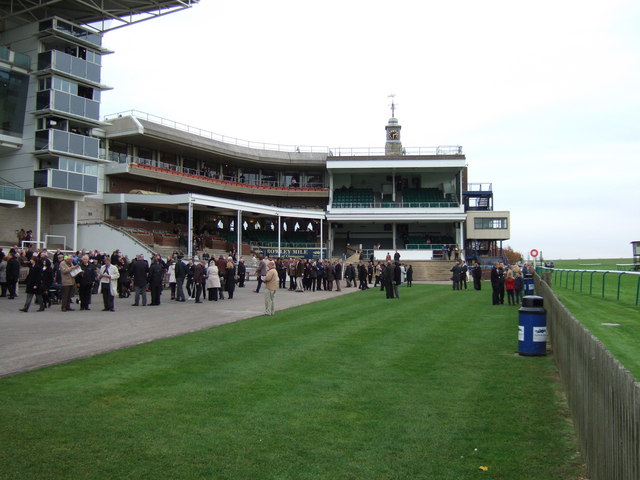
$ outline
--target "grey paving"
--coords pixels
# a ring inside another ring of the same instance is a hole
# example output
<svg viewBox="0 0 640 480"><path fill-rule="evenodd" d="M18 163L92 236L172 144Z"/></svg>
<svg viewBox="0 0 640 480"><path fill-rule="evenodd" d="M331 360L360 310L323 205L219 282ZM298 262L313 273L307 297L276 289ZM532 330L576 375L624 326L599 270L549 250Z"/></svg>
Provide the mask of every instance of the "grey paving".
<svg viewBox="0 0 640 480"><path fill-rule="evenodd" d="M22 287L19 297L13 300L0 297L0 376L5 376L156 340L205 329L264 314L264 292L253 293L257 282L251 281L243 288L236 289L234 299L196 304L192 301L181 303L171 301L168 290L163 291L161 306L133 307L131 298L122 299L116 298L115 304L116 312L102 312L102 295L93 295L92 311L79 311L79 305L74 312L62 312L59 305L55 305L43 312L37 312L38 307L32 304L27 314L18 310L23 307L25 298ZM359 291L355 288L343 289L342 292L292 292L281 288L276 295L276 311Z"/></svg>

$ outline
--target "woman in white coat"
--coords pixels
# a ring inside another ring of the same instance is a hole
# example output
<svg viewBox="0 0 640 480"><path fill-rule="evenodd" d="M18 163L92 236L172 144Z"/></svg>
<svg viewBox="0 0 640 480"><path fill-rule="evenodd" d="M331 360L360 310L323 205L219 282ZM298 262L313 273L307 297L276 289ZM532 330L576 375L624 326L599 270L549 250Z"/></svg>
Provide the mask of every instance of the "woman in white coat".
<svg viewBox="0 0 640 480"><path fill-rule="evenodd" d="M168 281L170 289L171 295L171 300L175 300L176 286L175 267L177 266L173 260L169 260L167 274L168 272Z"/></svg>
<svg viewBox="0 0 640 480"><path fill-rule="evenodd" d="M221 287L221 284L219 276L219 271L217 266L215 260L211 260L207 268L206 275L206 287L208 291L208 301L218 301L218 294Z"/></svg>

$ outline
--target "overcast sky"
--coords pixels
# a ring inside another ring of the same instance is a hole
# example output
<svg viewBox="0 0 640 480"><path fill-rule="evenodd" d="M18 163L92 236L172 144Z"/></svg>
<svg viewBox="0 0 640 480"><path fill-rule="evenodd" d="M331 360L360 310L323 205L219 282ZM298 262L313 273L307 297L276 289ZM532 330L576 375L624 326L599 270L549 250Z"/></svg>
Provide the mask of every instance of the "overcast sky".
<svg viewBox="0 0 640 480"><path fill-rule="evenodd" d="M227 1L203 0L191 9L108 33L102 43L116 52L103 59L103 82L115 88L103 94L102 115L135 109L243 140L290 145L340 147L383 147L390 110L388 94L395 94L404 147L461 145L467 158L470 182L492 182L495 210L511 210L511 239L505 243L525 254L535 247L547 258L631 258L631 241L640 239L640 3L636 0L573 0L528 2L460 0L446 2L426 0L368 1L325 0L321 2L245 0Z"/></svg>

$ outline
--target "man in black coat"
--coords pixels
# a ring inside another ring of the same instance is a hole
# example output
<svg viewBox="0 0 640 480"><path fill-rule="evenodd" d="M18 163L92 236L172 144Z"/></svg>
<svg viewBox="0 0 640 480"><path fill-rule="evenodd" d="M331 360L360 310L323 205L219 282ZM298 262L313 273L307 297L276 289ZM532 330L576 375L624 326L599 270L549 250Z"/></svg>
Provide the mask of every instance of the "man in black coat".
<svg viewBox="0 0 640 480"><path fill-rule="evenodd" d="M176 293L175 300L181 302L185 302L186 299L184 293L184 282L187 276L188 271L188 267L183 261L181 256L179 256L176 263L175 268L176 289Z"/></svg>
<svg viewBox="0 0 640 480"><path fill-rule="evenodd" d="M395 264L390 261L388 261L382 274L383 280L383 284L386 291L386 299L394 299L394 286L395 272L396 268Z"/></svg>
<svg viewBox="0 0 640 480"><path fill-rule="evenodd" d="M133 279L133 283L135 295L135 300L133 306L139 306L140 298L142 298L142 305L146 307L147 303L146 291L148 280L149 266L142 254L139 254L129 267L129 274Z"/></svg>
<svg viewBox="0 0 640 480"><path fill-rule="evenodd" d="M162 290L162 286L164 277L164 270L158 259L154 257L152 261L152 264L149 269L148 280L149 278L149 285L151 296L151 301L150 305L155 306L160 305L160 299Z"/></svg>
<svg viewBox="0 0 640 480"><path fill-rule="evenodd" d="M7 262L6 271L6 279L8 294L8 299L14 299L16 296L16 288L20 273L20 264L15 250L11 249L9 253Z"/></svg>
<svg viewBox="0 0 640 480"><path fill-rule="evenodd" d="M77 274L75 278L78 288L80 303L80 310L90 310L91 298L94 282L96 281L98 274L98 270L94 264L90 263L88 255L83 255L81 258L80 268L81 266L81 272Z"/></svg>
<svg viewBox="0 0 640 480"><path fill-rule="evenodd" d="M471 270L472 278L473 276L474 288L476 290L481 290L482 270L482 268L480 264L476 261L474 265Z"/></svg>
<svg viewBox="0 0 640 480"><path fill-rule="evenodd" d="M501 263L495 263L491 271L492 297L492 301L493 305L498 305L504 303L504 270Z"/></svg>
<svg viewBox="0 0 640 480"><path fill-rule="evenodd" d="M246 266L244 260L245 259L241 257L239 262L237 266L238 282L238 287L242 288L244 285L246 273Z"/></svg>

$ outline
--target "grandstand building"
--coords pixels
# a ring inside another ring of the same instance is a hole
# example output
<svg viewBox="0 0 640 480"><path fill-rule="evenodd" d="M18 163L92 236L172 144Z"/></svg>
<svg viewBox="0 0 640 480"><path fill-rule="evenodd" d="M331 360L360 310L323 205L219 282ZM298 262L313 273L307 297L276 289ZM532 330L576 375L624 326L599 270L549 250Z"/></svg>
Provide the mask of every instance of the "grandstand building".
<svg viewBox="0 0 640 480"><path fill-rule="evenodd" d="M407 148L402 145L401 128L392 105L392 115L384 129L384 147L367 149L337 149L260 144L237 140L139 112L126 112L100 119L100 92L110 87L100 83L100 58L110 52L101 45L102 33L115 25L102 22L106 18L132 18L116 8L91 10L83 2L39 0L43 8L22 13L0 8L0 73L4 90L0 142L0 208L0 244L15 244L17 229L31 229L38 245L60 245L73 251L81 248L120 249L130 254L145 250L166 253L177 249L191 255L199 251L237 251L287 257L350 257L355 254L382 260L388 252L401 251L403 261L431 262L442 257L443 245L465 249L466 257L489 258L500 253L501 241L509 238L509 212L494 212L491 184L468 184L466 158L460 146ZM144 18L186 7L190 2L128 2ZM83 8L69 8L79 2Z"/></svg>

